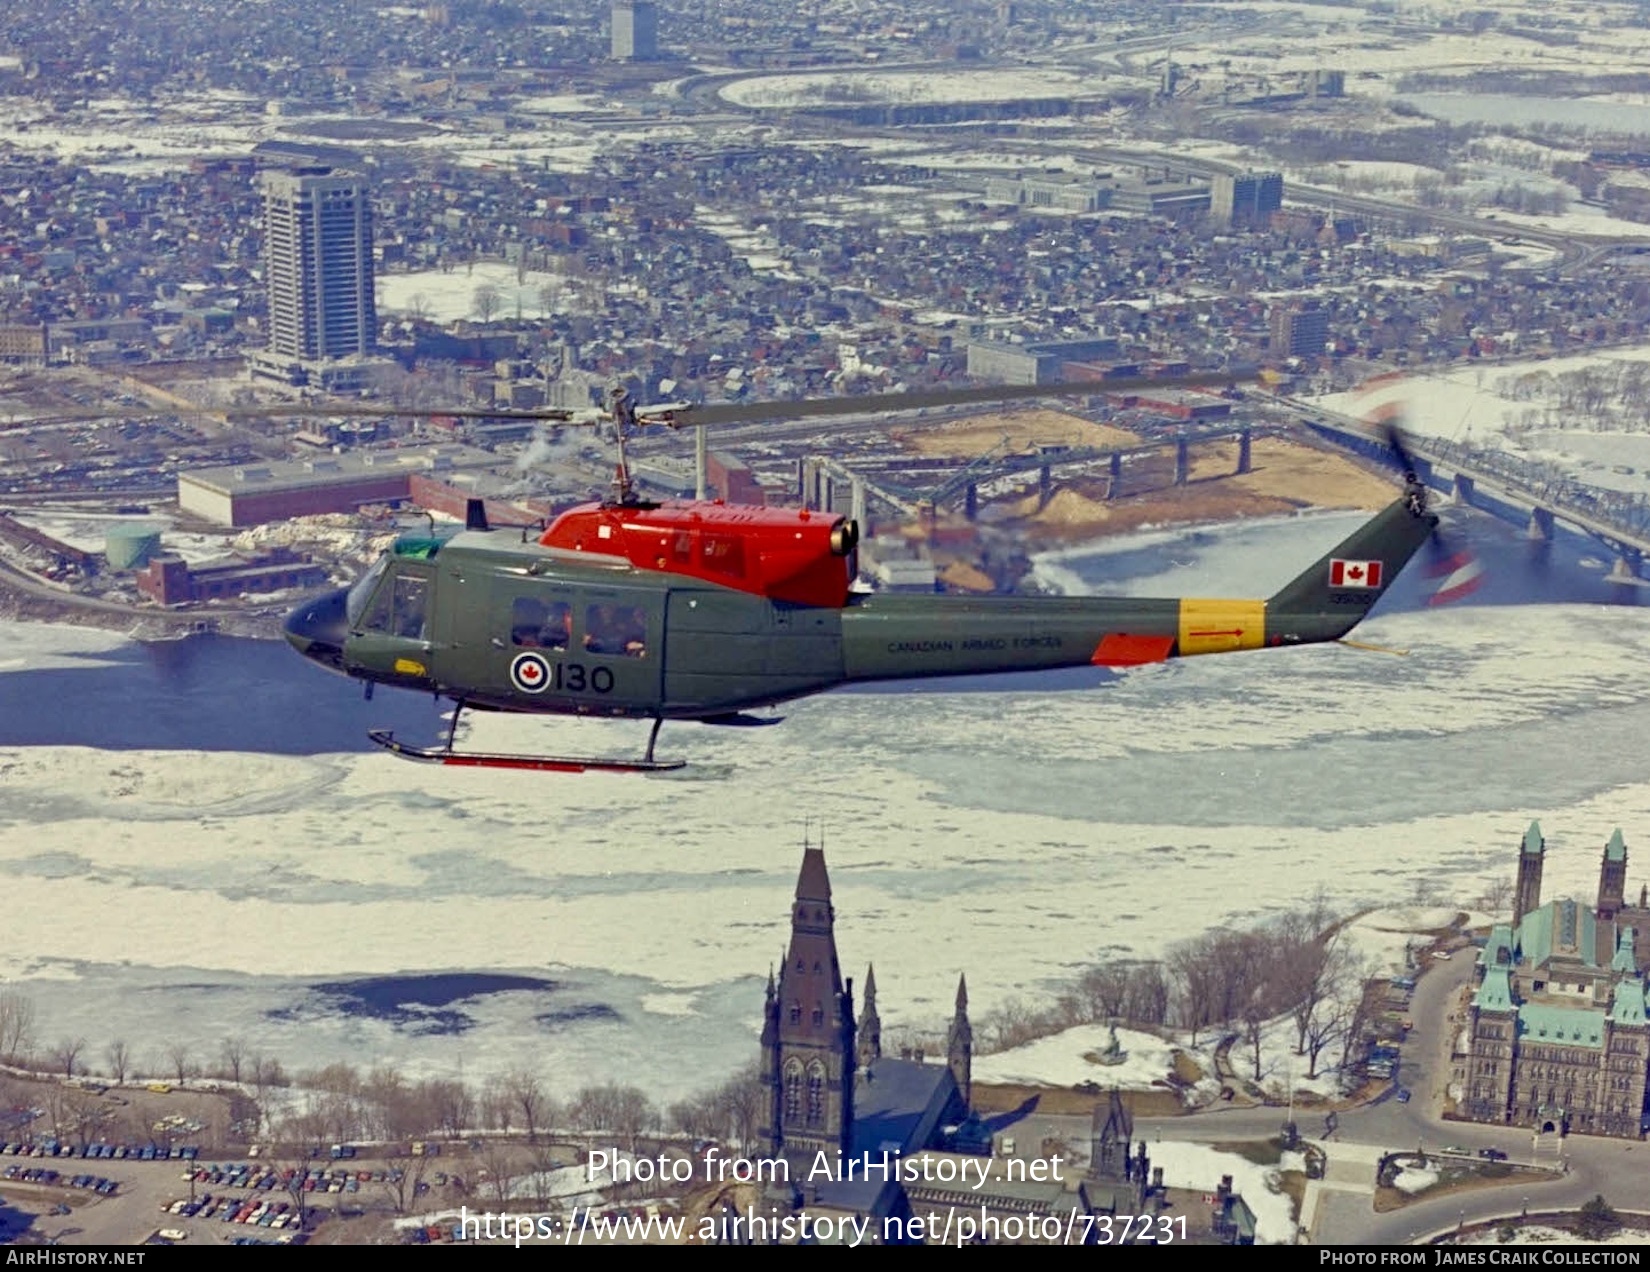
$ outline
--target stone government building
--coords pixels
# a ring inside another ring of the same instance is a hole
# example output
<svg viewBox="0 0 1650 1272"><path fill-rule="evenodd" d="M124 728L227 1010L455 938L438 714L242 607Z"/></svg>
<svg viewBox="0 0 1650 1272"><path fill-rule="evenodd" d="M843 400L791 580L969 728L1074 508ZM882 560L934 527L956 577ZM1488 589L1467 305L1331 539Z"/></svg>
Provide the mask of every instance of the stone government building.
<svg viewBox="0 0 1650 1272"><path fill-rule="evenodd" d="M1626 903L1627 847L1618 829L1603 849L1596 902L1592 908L1571 898L1540 903L1545 844L1538 822L1531 824L1520 847L1512 923L1495 924L1475 968L1476 990L1471 1000L1459 1112L1470 1120L1548 1131L1641 1138L1650 1091L1650 1021L1647 1017L1644 969L1650 960L1650 907L1643 887L1634 907Z"/></svg>

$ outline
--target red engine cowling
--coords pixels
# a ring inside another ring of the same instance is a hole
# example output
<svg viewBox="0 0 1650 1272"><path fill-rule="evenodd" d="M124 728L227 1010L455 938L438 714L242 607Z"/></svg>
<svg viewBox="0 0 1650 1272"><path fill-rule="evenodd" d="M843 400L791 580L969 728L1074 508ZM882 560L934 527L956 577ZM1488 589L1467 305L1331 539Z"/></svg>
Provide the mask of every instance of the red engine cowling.
<svg viewBox="0 0 1650 1272"><path fill-rule="evenodd" d="M781 601L820 607L842 607L848 595L858 524L834 514L699 501L648 505L591 504L569 510L556 519L540 540L542 546L625 557L637 568L685 575Z"/></svg>

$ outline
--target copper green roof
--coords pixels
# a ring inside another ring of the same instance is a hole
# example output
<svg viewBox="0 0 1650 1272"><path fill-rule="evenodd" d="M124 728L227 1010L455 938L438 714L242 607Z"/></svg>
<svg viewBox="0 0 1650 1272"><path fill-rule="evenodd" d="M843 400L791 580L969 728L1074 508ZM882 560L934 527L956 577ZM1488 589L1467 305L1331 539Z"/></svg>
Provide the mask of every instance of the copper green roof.
<svg viewBox="0 0 1650 1272"><path fill-rule="evenodd" d="M1632 975L1637 975L1635 952L1635 929L1622 927L1617 930L1617 947L1611 965L1612 971Z"/></svg>
<svg viewBox="0 0 1650 1272"><path fill-rule="evenodd" d="M1576 958L1585 966L1596 966L1596 918L1591 910L1571 898L1547 903L1523 917L1518 928L1516 945L1521 958L1537 966L1551 961L1555 954Z"/></svg>
<svg viewBox="0 0 1650 1272"><path fill-rule="evenodd" d="M1530 1003L1518 1008L1518 1033L1520 1042L1542 1042L1594 1048L1602 1048L1605 1015L1603 1011L1562 1007Z"/></svg>
<svg viewBox="0 0 1650 1272"><path fill-rule="evenodd" d="M1613 862L1624 862L1626 858L1626 848L1621 832L1618 827L1613 833L1606 846L1605 853L1605 860Z"/></svg>
<svg viewBox="0 0 1650 1272"><path fill-rule="evenodd" d="M1644 1026L1650 1022L1647 1018L1644 984L1637 980L1626 980L1617 985L1610 1013L1610 1020L1618 1026Z"/></svg>
<svg viewBox="0 0 1650 1272"><path fill-rule="evenodd" d="M1523 843L1523 854L1539 856L1544 853L1544 842L1538 821L1532 821L1525 835Z"/></svg>
<svg viewBox="0 0 1650 1272"><path fill-rule="evenodd" d="M1479 954L1478 963L1486 967L1515 962L1512 926L1508 924L1498 923L1493 926L1490 934ZM1499 956L1505 951L1505 959Z"/></svg>
<svg viewBox="0 0 1650 1272"><path fill-rule="evenodd" d="M1495 1011L1512 1011L1516 1005L1513 1000L1508 968L1504 966L1491 966L1486 970L1483 982L1477 991L1474 1000L1474 1006L1482 1010Z"/></svg>

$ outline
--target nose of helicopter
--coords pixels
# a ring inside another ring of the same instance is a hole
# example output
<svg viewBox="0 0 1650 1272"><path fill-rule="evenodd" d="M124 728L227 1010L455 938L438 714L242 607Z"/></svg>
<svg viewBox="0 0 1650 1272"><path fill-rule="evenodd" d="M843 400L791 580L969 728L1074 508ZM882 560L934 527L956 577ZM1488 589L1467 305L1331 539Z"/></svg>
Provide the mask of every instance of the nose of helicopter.
<svg viewBox="0 0 1650 1272"><path fill-rule="evenodd" d="M284 635L294 649L305 657L333 670L343 672L343 656L348 626L346 610L347 589L337 589L305 602L289 614L284 623Z"/></svg>

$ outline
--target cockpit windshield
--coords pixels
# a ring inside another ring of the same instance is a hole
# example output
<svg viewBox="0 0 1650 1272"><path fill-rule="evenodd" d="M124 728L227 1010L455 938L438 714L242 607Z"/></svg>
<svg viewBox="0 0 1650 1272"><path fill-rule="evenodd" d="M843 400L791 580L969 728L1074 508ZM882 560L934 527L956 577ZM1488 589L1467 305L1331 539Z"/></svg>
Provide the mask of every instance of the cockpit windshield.
<svg viewBox="0 0 1650 1272"><path fill-rule="evenodd" d="M350 587L347 595L346 613L351 628L359 628L362 612L388 567L389 559L387 555L378 559L364 576Z"/></svg>

